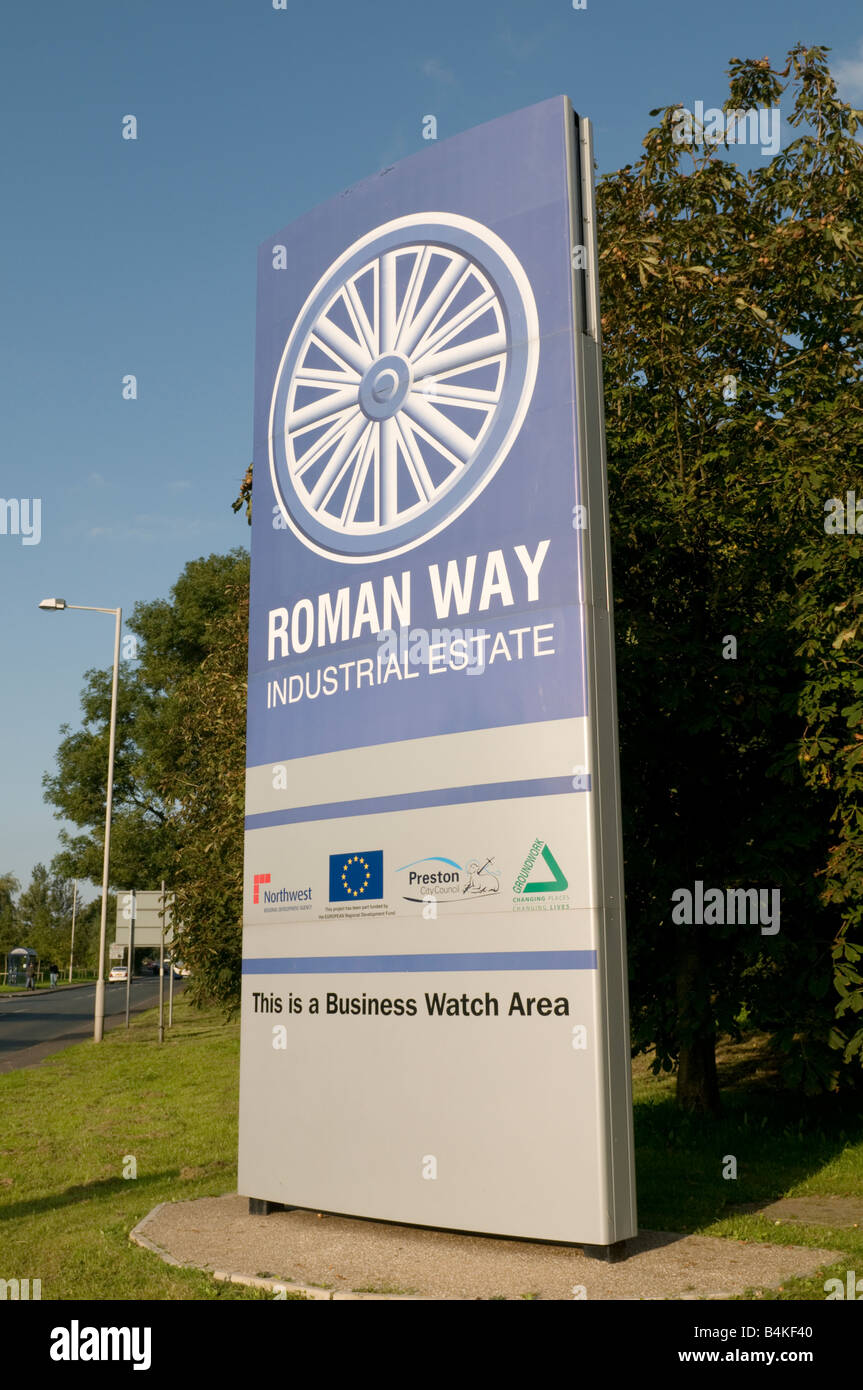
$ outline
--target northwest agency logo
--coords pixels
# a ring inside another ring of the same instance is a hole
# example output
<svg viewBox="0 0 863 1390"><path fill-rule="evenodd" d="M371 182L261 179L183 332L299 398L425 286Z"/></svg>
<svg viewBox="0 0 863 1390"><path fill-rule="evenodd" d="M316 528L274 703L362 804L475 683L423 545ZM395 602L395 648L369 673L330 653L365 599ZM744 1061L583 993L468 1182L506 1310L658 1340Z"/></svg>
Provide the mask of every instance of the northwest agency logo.
<svg viewBox="0 0 863 1390"><path fill-rule="evenodd" d="M264 912L297 910L311 901L312 893L311 886L292 888L268 889L264 886L271 882L271 874L255 874L253 878L253 904L258 905L264 904Z"/></svg>
<svg viewBox="0 0 863 1390"><path fill-rule="evenodd" d="M407 902L426 903L431 898L440 903L455 903L482 897L493 897L500 890L499 873L494 867L494 856L472 858L462 865L450 858L442 856L428 856L399 868L397 872L402 875L403 897Z"/></svg>
<svg viewBox="0 0 863 1390"><path fill-rule="evenodd" d="M513 886L513 892L518 896L524 895L551 894L564 893L568 887L568 882L547 843L540 839L535 839L522 866L518 876Z"/></svg>
<svg viewBox="0 0 863 1390"><path fill-rule="evenodd" d="M329 902L351 902L383 898L383 850L367 851L329 855Z"/></svg>
<svg viewBox="0 0 863 1390"><path fill-rule="evenodd" d="M516 440L532 397L539 358L539 322L533 293L526 273L511 248L485 225L457 214L436 212L406 215L378 227L350 245L323 274L298 315L277 370L269 418L269 450L272 485L284 523L312 551L343 563L386 559L411 549L452 522L490 482Z"/></svg>
<svg viewBox="0 0 863 1390"><path fill-rule="evenodd" d="M253 904L258 905L261 897L259 897L261 885L271 882L271 874L258 874L254 876L253 885Z"/></svg>

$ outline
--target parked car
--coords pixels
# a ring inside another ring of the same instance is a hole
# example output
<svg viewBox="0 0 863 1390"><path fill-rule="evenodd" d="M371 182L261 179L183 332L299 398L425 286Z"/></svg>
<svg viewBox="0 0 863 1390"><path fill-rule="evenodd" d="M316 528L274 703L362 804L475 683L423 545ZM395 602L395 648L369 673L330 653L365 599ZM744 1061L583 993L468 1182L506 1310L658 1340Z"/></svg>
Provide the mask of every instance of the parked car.
<svg viewBox="0 0 863 1390"><path fill-rule="evenodd" d="M126 981L127 977L127 967L123 965L111 967L108 978L109 982L120 981Z"/></svg>

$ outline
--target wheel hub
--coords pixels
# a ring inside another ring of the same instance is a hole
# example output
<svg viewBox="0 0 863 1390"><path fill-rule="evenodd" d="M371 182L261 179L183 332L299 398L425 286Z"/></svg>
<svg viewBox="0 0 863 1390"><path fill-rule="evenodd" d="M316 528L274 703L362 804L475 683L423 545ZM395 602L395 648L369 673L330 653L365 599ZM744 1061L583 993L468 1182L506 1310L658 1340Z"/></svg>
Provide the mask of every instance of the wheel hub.
<svg viewBox="0 0 863 1390"><path fill-rule="evenodd" d="M367 418L378 421L390 418L400 409L411 386L411 369L408 360L397 353L389 353L380 357L367 369L360 384L358 396L360 407Z"/></svg>

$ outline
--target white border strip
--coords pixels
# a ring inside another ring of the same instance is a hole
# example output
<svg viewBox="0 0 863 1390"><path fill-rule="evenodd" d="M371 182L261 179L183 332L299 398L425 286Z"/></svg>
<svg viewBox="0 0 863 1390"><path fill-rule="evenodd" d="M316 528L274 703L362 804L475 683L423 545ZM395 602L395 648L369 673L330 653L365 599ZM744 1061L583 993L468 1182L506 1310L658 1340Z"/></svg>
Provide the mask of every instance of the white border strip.
<svg viewBox="0 0 863 1390"><path fill-rule="evenodd" d="M587 719L570 718L433 736L343 750L284 761L285 778L274 777L278 761L246 769L246 815L340 802L360 797L365 799L467 786L571 776L576 766L586 766ZM286 780L286 788L273 787L273 780Z"/></svg>

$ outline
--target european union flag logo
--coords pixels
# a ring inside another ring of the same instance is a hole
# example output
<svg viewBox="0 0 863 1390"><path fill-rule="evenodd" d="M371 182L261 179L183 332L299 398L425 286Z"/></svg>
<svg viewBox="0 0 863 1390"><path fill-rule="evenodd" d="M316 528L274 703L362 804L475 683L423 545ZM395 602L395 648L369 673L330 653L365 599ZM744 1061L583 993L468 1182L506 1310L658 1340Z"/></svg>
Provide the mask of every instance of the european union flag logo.
<svg viewBox="0 0 863 1390"><path fill-rule="evenodd" d="M383 898L383 850L329 855L329 901L334 902L379 899Z"/></svg>

